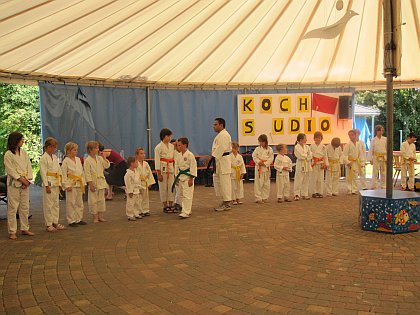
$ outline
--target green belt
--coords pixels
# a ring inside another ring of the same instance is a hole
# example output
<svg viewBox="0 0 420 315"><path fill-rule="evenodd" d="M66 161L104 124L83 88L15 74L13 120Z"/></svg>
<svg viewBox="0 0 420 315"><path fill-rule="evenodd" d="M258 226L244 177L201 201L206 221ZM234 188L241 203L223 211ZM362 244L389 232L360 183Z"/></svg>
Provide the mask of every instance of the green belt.
<svg viewBox="0 0 420 315"><path fill-rule="evenodd" d="M177 175L174 180L171 190L171 192L173 192L178 179L179 179L180 176L184 174L193 178L196 177L190 174L190 169L182 170L179 169L179 171Z"/></svg>

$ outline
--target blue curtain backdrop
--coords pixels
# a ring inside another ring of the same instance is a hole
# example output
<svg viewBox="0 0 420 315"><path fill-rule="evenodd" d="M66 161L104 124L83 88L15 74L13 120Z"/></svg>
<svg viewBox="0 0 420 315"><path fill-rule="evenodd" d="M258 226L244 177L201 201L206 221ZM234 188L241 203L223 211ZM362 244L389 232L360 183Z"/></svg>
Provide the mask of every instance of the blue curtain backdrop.
<svg viewBox="0 0 420 315"><path fill-rule="evenodd" d="M147 124L146 89L122 89L98 87L86 87L46 84L40 84L41 118L43 139L49 136L55 137L59 142L59 147L62 151L66 142L71 141L76 142L79 146L79 156L85 152L85 143L90 140L96 140L102 142L105 147L115 149L118 153L123 149L126 157L133 154L136 147L142 146L147 147L147 136L146 132Z"/></svg>
<svg viewBox="0 0 420 315"><path fill-rule="evenodd" d="M145 89L137 88L115 88L93 87L45 84L40 84L41 118L43 137L52 136L58 139L62 148L67 141L72 140L82 146L80 150L84 152L84 143L90 139L102 141L105 146L119 151L124 150L126 157L134 153L134 149L139 146L148 147L147 138L147 95ZM246 89L224 90L194 90L150 89L150 119L152 138L152 150L160 142L159 133L162 128L168 128L172 130L175 138L186 136L190 141L190 150L197 155L209 154L215 133L212 127L214 118L221 117L226 120L226 127L235 142L238 138L237 113L237 94L307 93L316 92L354 92L354 89L325 89L321 91L309 89L293 90L266 90Z"/></svg>
<svg viewBox="0 0 420 315"><path fill-rule="evenodd" d="M359 129L361 133L359 138L366 144L367 149L371 148L370 147L371 135L371 133L368 126L366 117L355 116L353 124L355 127L355 128Z"/></svg>

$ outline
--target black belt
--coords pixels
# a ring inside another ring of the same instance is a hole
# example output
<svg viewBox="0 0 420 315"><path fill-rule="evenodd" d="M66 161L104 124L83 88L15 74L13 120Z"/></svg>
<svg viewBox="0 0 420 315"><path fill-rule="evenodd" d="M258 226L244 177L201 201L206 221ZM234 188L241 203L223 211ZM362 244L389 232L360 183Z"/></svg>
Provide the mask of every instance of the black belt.
<svg viewBox="0 0 420 315"><path fill-rule="evenodd" d="M212 157L209 162L207 166L206 171L209 171L211 166L213 165L213 173L216 173L216 164L215 157L212 156ZM226 156L230 154L230 152L224 152L222 156Z"/></svg>

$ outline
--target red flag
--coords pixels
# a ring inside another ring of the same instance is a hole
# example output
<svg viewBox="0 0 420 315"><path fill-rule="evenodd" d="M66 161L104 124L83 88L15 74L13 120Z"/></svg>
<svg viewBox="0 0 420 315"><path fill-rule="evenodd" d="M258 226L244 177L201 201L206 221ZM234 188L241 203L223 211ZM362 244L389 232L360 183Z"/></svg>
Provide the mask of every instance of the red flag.
<svg viewBox="0 0 420 315"><path fill-rule="evenodd" d="M336 98L319 94L313 93L313 101L312 108L313 110L325 113L334 115L335 113L338 101L338 98Z"/></svg>

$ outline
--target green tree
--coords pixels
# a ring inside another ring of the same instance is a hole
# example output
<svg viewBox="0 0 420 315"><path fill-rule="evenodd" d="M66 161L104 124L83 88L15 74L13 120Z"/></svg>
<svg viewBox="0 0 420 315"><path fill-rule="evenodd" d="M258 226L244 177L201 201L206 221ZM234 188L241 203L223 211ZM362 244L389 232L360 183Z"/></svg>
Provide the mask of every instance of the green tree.
<svg viewBox="0 0 420 315"><path fill-rule="evenodd" d="M23 148L28 153L34 167L38 169L40 156L42 151L41 136L40 111L39 100L39 92L37 86L29 86L13 84L5 84L1 83L0 86L0 173L4 175L4 167L3 160L4 154L7 149L7 138L10 133L16 131L20 132L24 135L25 143Z"/></svg>
<svg viewBox="0 0 420 315"><path fill-rule="evenodd" d="M403 142L409 132L414 132L418 137L420 134L420 89L399 89L393 91L394 103L394 128L393 132L394 138L394 150L400 150L399 137L399 130L402 130L403 134ZM362 104L367 106L371 106L380 110L380 114L376 119L377 124L381 124L386 128L386 91L358 91L356 94L356 100L358 104ZM419 149L419 144L417 144L417 149ZM386 130L386 134L390 132Z"/></svg>

